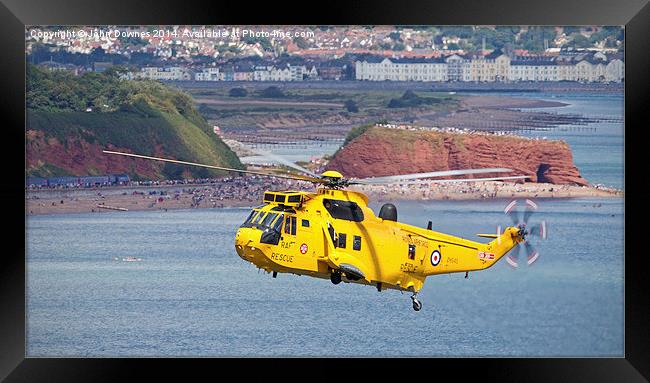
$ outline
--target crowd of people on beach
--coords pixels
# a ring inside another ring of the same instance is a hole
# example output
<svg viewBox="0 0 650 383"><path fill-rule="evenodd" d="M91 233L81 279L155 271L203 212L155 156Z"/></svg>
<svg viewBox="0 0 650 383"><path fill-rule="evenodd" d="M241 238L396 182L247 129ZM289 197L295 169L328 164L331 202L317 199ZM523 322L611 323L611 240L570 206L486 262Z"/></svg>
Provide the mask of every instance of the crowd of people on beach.
<svg viewBox="0 0 650 383"><path fill-rule="evenodd" d="M211 182L181 189L181 193L189 194L193 197L191 207L199 207L206 203L212 207L223 206L223 202L228 201L246 201L252 203L259 201L261 203L264 192L268 190L280 190L284 189L303 190L308 190L312 188L311 184L302 181L298 181L278 179L260 176L250 176L246 177L236 177L219 180L221 182Z"/></svg>
<svg viewBox="0 0 650 383"><path fill-rule="evenodd" d="M72 212L100 212L106 209L133 210L163 210L185 208L220 208L236 206L255 206L263 204L263 196L265 191L289 190L315 192L316 186L309 182L256 176L222 178L193 184L187 182L161 182L154 184L88 190L78 189L29 191L26 198L28 214L46 214ZM371 185L351 185L349 191L358 191L367 195L370 201L379 202L401 200L439 200L511 198L524 197L536 198L561 197L579 197L611 195L620 195L622 192L580 186L531 183L520 184L512 182L478 182Z"/></svg>
<svg viewBox="0 0 650 383"><path fill-rule="evenodd" d="M457 134L464 135L474 135L508 137L514 137L531 140L546 140L546 137L529 137L520 135L515 131L506 131L502 130L488 131L483 131L464 128L446 127L434 127L416 126L401 124L375 124L379 127L402 130L419 131L432 131L436 132Z"/></svg>

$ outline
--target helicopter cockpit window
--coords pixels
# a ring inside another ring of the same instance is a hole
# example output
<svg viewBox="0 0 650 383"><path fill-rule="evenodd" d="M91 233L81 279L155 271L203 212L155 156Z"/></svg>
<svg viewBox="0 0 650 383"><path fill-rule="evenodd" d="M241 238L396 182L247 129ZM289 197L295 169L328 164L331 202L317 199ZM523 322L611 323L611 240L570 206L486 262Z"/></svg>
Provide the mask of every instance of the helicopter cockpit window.
<svg viewBox="0 0 650 383"><path fill-rule="evenodd" d="M284 219L282 213L268 213L266 218L263 221L259 228L262 229L262 234L260 238L260 242L268 244L277 245L281 237L281 230Z"/></svg>
<svg viewBox="0 0 650 383"><path fill-rule="evenodd" d="M249 215L244 222L244 224L250 223L255 215L258 213L257 211L253 210Z"/></svg>
<svg viewBox="0 0 650 383"><path fill-rule="evenodd" d="M280 214L279 218L276 220L272 227L275 232L280 233L281 231L282 226L283 222L283 216L284 215Z"/></svg>
<svg viewBox="0 0 650 383"><path fill-rule="evenodd" d="M359 205L353 202L347 201L324 199L323 204L329 213L333 218L351 221L359 222L363 221L364 215L362 210Z"/></svg>
<svg viewBox="0 0 650 383"><path fill-rule="evenodd" d="M267 213L263 212L265 211L260 211L260 212L257 216L252 219L251 223L256 224L261 224L261 222Z"/></svg>
<svg viewBox="0 0 650 383"><path fill-rule="evenodd" d="M268 213L265 217L260 223L260 225L268 227L270 227L271 224L275 219L278 215L277 213Z"/></svg>
<svg viewBox="0 0 650 383"><path fill-rule="evenodd" d="M252 227L263 215L265 213L258 210L253 210L249 215L246 220L242 223L241 227Z"/></svg>

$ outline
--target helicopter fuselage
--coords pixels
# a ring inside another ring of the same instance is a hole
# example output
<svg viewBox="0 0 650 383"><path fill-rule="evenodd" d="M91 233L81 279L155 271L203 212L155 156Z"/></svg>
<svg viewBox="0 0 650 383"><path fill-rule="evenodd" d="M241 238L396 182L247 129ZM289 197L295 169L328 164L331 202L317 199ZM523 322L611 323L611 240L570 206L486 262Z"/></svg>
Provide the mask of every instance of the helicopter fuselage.
<svg viewBox="0 0 650 383"><path fill-rule="evenodd" d="M378 290L393 289L416 292L421 289L427 276L439 274L480 270L490 267L522 240L518 228L509 227L500 236L494 235L490 243L481 243L379 217L367 206L368 198L358 191L319 188L316 193L290 191L276 192L266 192L264 198L265 205L255 208L238 230L235 241L235 248L241 258L268 272L287 273L330 279L338 274L342 281L372 285L376 286Z"/></svg>

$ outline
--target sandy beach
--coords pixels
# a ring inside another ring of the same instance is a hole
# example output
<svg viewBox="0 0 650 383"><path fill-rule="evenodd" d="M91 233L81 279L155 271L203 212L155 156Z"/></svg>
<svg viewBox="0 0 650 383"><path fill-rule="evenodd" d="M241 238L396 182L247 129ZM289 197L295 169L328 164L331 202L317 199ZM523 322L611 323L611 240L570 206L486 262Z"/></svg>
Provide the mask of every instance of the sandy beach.
<svg viewBox="0 0 650 383"><path fill-rule="evenodd" d="M95 213L100 214L106 212L160 210L202 208L248 207L261 205L264 190L315 190L310 184L298 181L275 182L271 183L257 179L251 182L228 182L205 184L106 187L86 189L54 189L26 190L26 215L81 213ZM591 186L587 187L536 183L519 184L510 182L489 182L454 183L423 185L356 186L349 189L365 193L372 202L380 202L406 200L467 200L521 198L574 198L597 197L623 197L623 192L619 190Z"/></svg>

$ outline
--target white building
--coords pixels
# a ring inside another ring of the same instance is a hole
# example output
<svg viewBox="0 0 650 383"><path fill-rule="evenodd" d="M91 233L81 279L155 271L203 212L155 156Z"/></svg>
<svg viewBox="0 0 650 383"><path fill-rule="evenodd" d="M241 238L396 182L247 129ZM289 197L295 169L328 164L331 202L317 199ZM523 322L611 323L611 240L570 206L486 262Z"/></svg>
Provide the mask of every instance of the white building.
<svg viewBox="0 0 650 383"><path fill-rule="evenodd" d="M443 60L437 59L393 59L374 57L355 63L357 80L372 81L452 81L475 82L524 81L553 82L562 81L601 82L622 82L624 78L624 62L616 55L608 57L601 52L594 54L584 53L573 55L517 57L513 59L499 51L495 51L487 55L478 55L470 59L456 54L447 57Z"/></svg>
<svg viewBox="0 0 650 383"><path fill-rule="evenodd" d="M253 75L253 80L256 81L270 81L270 70L271 66L257 66L254 68Z"/></svg>
<svg viewBox="0 0 650 383"><path fill-rule="evenodd" d="M223 79L221 78L220 77L220 73L219 68L205 68L195 74L195 80L198 81L219 81Z"/></svg>
<svg viewBox="0 0 650 383"><path fill-rule="evenodd" d="M508 79L511 81L561 81L560 70L561 65L560 65L553 59L546 59L532 58L534 59L518 60L514 60L510 62L510 65Z"/></svg>
<svg viewBox="0 0 650 383"><path fill-rule="evenodd" d="M607 64L605 72L605 80L611 82L617 82L619 83L623 81L624 77L624 64L622 60L617 58L612 60Z"/></svg>
<svg viewBox="0 0 650 383"><path fill-rule="evenodd" d="M154 80L171 81L192 80L192 76L190 72L186 69L181 67L145 67L134 77L138 78L142 78Z"/></svg>
<svg viewBox="0 0 650 383"><path fill-rule="evenodd" d="M445 58L445 62L447 65L447 77L448 81L462 81L467 82L471 81L471 64L469 60L456 54L454 54Z"/></svg>
<svg viewBox="0 0 650 383"><path fill-rule="evenodd" d="M252 81L303 81L304 78L310 74L310 73L305 66L295 66L287 65L282 67L268 66L256 66L252 73Z"/></svg>
<svg viewBox="0 0 650 383"><path fill-rule="evenodd" d="M308 74L307 68L304 66L294 66L288 65L291 75L291 81L303 81L303 80Z"/></svg>
<svg viewBox="0 0 650 383"><path fill-rule="evenodd" d="M357 80L378 81L383 81L387 80L394 81L447 81L447 65L443 60L435 59L390 59L386 58L379 62L358 61L355 63Z"/></svg>

